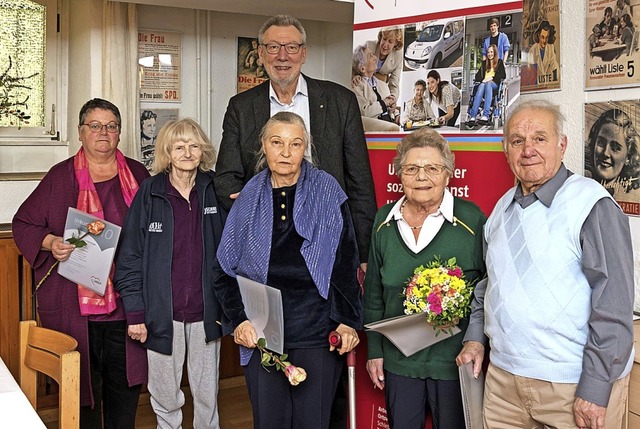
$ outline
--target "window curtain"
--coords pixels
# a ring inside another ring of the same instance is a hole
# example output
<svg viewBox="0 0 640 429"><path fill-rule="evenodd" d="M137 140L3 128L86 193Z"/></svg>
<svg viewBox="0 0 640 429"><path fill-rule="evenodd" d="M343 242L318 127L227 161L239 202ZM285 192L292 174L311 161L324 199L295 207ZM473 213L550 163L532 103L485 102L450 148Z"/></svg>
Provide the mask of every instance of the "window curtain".
<svg viewBox="0 0 640 429"><path fill-rule="evenodd" d="M119 108L122 119L122 130L119 148L125 155L134 159L140 160L141 156L139 141L140 131L139 119L138 78L138 44L137 40L138 32L136 4L104 0L103 5L103 72L102 91L106 99L114 103Z"/></svg>

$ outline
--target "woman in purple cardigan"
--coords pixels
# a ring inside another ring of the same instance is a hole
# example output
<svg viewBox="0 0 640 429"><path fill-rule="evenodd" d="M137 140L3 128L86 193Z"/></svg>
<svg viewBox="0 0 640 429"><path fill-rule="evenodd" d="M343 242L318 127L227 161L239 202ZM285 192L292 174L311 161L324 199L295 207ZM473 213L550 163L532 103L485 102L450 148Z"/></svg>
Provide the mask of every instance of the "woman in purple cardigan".
<svg viewBox="0 0 640 429"><path fill-rule="evenodd" d="M38 313L42 326L69 334L78 341L78 349L81 355L80 424L82 428L117 428L134 428L136 412L141 385L147 381L146 353L140 343L127 338L125 315L122 302L109 280L104 298L60 276L55 268L47 277L48 271L56 262L67 260L76 247L62 240L68 208L73 207L119 225L123 225L128 208L141 182L150 175L143 165L124 156L117 148L120 138L121 117L118 108L108 101L96 98L87 102L80 111L78 133L82 146L76 155L52 167L33 192L23 203L13 219L13 234L16 244L35 271L35 279L39 286L36 292Z"/></svg>

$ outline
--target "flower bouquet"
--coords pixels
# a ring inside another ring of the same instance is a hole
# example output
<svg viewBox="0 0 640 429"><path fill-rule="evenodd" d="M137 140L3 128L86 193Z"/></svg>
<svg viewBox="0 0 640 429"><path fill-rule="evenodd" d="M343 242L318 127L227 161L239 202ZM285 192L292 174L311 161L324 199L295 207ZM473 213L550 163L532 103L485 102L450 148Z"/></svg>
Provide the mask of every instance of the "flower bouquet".
<svg viewBox="0 0 640 429"><path fill-rule="evenodd" d="M443 263L437 258L425 266L419 266L414 270L414 274L409 280L403 291L404 300L403 305L405 314L425 313L428 321L436 331L436 335L443 331L451 332L451 327L457 325L460 319L469 314L472 291L472 285L464 279L464 274L462 270L456 263L455 257Z"/></svg>
<svg viewBox="0 0 640 429"><path fill-rule="evenodd" d="M278 357L272 352L266 349L266 340L263 338L259 338L256 347L261 351L261 365L268 371L268 367L275 366L277 370L282 370L292 386L296 386L305 380L307 376L306 372L302 367L298 367L285 360L289 357L286 353Z"/></svg>

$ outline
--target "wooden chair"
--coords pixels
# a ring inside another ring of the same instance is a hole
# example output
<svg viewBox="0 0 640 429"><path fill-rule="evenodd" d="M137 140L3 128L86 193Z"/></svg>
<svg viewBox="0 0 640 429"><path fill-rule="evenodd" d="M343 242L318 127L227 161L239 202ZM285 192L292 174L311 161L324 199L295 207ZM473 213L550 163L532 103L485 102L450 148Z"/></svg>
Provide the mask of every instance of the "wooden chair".
<svg viewBox="0 0 640 429"><path fill-rule="evenodd" d="M36 322L32 320L20 321L20 386L34 408L37 409L37 373L41 372L54 379L59 384L59 427L66 429L79 428L79 398L80 354L76 351L77 341L68 335L52 330L36 326Z"/></svg>

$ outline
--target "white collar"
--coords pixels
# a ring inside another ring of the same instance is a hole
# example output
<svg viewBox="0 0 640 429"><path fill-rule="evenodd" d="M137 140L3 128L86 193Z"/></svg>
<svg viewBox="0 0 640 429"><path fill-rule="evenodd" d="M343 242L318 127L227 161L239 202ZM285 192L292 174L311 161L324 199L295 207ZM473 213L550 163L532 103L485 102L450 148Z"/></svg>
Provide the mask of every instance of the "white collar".
<svg viewBox="0 0 640 429"><path fill-rule="evenodd" d="M295 93L292 99L292 105L295 99L298 94L308 97L308 88L307 83L302 74L300 74L298 80ZM269 95L270 99L279 104L285 107L285 104L280 101L273 87L273 83L270 81L269 88Z"/></svg>
<svg viewBox="0 0 640 429"><path fill-rule="evenodd" d="M453 224L454 220L453 209L454 211L454 197L446 187L445 189L443 199L439 208L436 212L429 216L443 216L445 220ZM407 196L403 196L396 202L384 221L383 224L387 223L393 220L397 221L402 219L402 214L400 209Z"/></svg>

